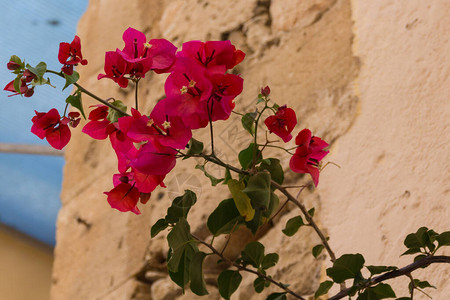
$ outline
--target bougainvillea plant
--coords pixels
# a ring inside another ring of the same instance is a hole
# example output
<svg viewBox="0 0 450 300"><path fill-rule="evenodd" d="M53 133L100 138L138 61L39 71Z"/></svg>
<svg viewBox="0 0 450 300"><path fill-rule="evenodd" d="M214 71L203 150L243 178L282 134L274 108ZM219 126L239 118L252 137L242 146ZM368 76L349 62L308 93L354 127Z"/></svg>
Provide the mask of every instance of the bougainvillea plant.
<svg viewBox="0 0 450 300"><path fill-rule="evenodd" d="M355 298L360 300L394 298L400 300L413 299L414 293L434 286L412 276L412 271L437 263L450 263L450 257L435 255L441 247L450 245L450 231L438 233L423 226L403 240L407 250L401 255L415 255L414 261L406 267L365 265L362 254L346 254L336 257L328 242L328 238L314 221L314 208L308 208L283 185L285 168L278 158L266 157L266 148L275 148L290 154L289 169L295 173L310 174L314 188L318 186L320 174L324 167L323 160L329 152L329 144L306 128L296 132L297 118L295 111L285 105L279 106L270 97L271 90L268 86L262 88L252 112L237 112L235 99L243 90L243 78L231 72L233 68L244 60L245 54L228 41L188 41L179 49L165 39L147 39L144 33L129 27L123 34L124 48L105 53L104 74L98 74L98 79L111 79L122 88L127 88L131 80L135 89L135 104L129 110L122 101L111 98L104 100L82 87L78 82L79 76L74 67L88 64L81 51L81 39L76 35L71 43L60 43L58 59L62 66L60 71L49 70L43 61L33 68L17 56L12 56L6 67L17 77L5 86L4 91L30 98L36 86L51 83L45 74L53 74L66 80L62 90L72 85L75 91L66 99L66 108L62 116L55 108L47 112L35 112L32 122L31 132L48 142L54 149L62 149L70 142L72 128L76 128L82 117L87 120L81 131L97 140L108 139L117 156L117 173L112 176L113 188L105 192L106 198L111 207L120 211L141 214L138 206L147 203L155 189L165 187L164 179L180 159L196 157L225 169L224 178L216 178L207 172L202 164L196 166L210 179L213 186L221 183L229 187L230 197L222 201L207 219L206 224L213 237L232 234L240 227L245 226L254 234L284 208L279 204L279 194L295 205L301 212L288 221L282 232L290 238L303 226L310 226L322 241L311 250L316 259L324 249L333 265L325 271L330 279L321 283L312 297L317 298L328 293L333 285L340 286L340 291L328 299ZM167 215L156 222L151 229L152 238L164 230L170 230L167 236L169 248L167 267L170 278L184 290L188 286L196 295L208 295L201 265L207 255L216 255L228 267L216 277L219 293L225 299L229 299L241 283L243 271L255 275L254 288L256 293L260 293L271 284L279 287L279 292L271 293L266 299L286 299L288 293L295 299L306 299L291 285L278 281L268 270L277 264L280 256L276 253L265 253L265 246L256 241L249 243L243 248L240 257L232 259L224 255L224 249L216 249L213 238L209 243L191 233L187 219L189 210L198 201L194 192L186 190L183 195L175 198L167 211ZM230 165L218 156L214 148L214 122L228 120L232 113L240 114L243 128L248 132L249 145L238 154L239 166ZM138 108L138 82L150 72L168 74L165 84L165 97L147 114ZM390 285L384 281L405 275L410 278L409 295L398 298ZM204 143L192 138L192 131L209 126L211 149L204 149ZM82 102L82 94L86 94L100 103L91 107L87 119ZM284 146L275 146L267 138L274 135L280 138ZM265 142L261 143L258 130L265 129ZM295 134L295 148L285 147ZM207 252L199 251L198 244L204 245ZM299 194L307 186L298 186ZM67 112L68 105L72 105L72 112Z"/></svg>

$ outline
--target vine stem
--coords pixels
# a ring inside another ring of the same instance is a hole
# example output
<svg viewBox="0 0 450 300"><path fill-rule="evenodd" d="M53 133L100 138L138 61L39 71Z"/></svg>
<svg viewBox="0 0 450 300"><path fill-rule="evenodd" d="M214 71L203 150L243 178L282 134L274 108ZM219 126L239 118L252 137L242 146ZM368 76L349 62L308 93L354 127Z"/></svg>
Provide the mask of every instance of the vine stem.
<svg viewBox="0 0 450 300"><path fill-rule="evenodd" d="M124 115L129 116L130 116L127 112L123 111L120 109L111 104L107 101L103 99L92 93L77 83L75 83L77 82L73 83L80 91L95 99L96 100L109 107ZM59 76L63 78L65 78L63 74L61 72L57 72L52 70L47 70L46 72L54 74Z"/></svg>
<svg viewBox="0 0 450 300"><path fill-rule="evenodd" d="M138 110L138 87L139 79L135 80L135 109Z"/></svg>
<svg viewBox="0 0 450 300"><path fill-rule="evenodd" d="M214 137L212 120L212 116L214 99L210 96L207 102L207 107L209 123L210 130L211 146L211 155L215 157L214 146ZM209 108L209 104L211 103L211 108Z"/></svg>
<svg viewBox="0 0 450 300"><path fill-rule="evenodd" d="M309 214L305 206L300 202L290 193L284 187L272 180L271 184L287 197L289 201L293 202L303 213L308 223L315 231L321 240L321 241L324 246L330 257L330 259L334 264L336 257L329 244L325 236L322 232ZM215 163L231 170L237 173L245 174L249 174L249 172L234 167L230 165L225 163L218 158L214 155L207 155L202 153L197 155L211 162Z"/></svg>
<svg viewBox="0 0 450 300"><path fill-rule="evenodd" d="M272 180L271 184L278 189L282 193L293 203L301 210L305 217L309 225L314 229L321 240L330 257L330 259L333 263L336 261L336 257L323 233L318 227L304 205L300 202L282 186Z"/></svg>
<svg viewBox="0 0 450 300"><path fill-rule="evenodd" d="M204 245L210 249L214 254L218 256L229 264L232 265L241 271L245 271L256 275L263 278L268 281L269 281L284 290L298 299L302 300L306 300L306 299L302 297L281 283L259 272L241 265L233 261L226 257L211 245L192 234L191 235L192 237L200 243Z"/></svg>
<svg viewBox="0 0 450 300"><path fill-rule="evenodd" d="M391 279L402 276L406 276L415 270L421 268L426 267L434 263L450 263L450 256L432 256L430 255L400 269L394 270L384 274L377 276L370 280L366 286L360 288L366 288L375 284ZM348 288L341 291L332 297L327 300L336 300L341 299L349 295L352 288Z"/></svg>

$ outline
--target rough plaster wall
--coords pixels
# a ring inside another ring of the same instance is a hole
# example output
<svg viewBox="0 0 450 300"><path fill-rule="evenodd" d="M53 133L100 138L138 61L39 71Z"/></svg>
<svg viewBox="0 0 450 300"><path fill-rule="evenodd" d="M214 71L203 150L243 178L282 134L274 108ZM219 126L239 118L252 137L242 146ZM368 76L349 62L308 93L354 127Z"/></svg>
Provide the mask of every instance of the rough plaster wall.
<svg viewBox="0 0 450 300"><path fill-rule="evenodd" d="M432 226L437 230L444 230L445 179L438 176L449 169L445 148L449 148L439 137L448 135L448 103L444 102L449 89L441 79L448 79L443 46L448 46L432 30L440 30L443 38L446 29L434 15L446 11L417 2L407 6L384 1L376 2L340 0L245 0L215 1L148 1L92 0L79 26L84 55L90 63L81 69L82 85L104 98L113 97L126 100L131 106L133 94L119 89L112 81L95 79L103 67L104 52L122 47L121 33L129 26L141 29L151 38L165 37L179 46L187 40L229 39L248 56L236 70L245 78L243 94L236 100L236 110L248 112L260 87L269 84L275 101L295 108L300 123L295 132L306 127L333 144L331 160L341 165L341 169L329 166L322 175L320 187L317 192L304 195L303 200L308 207L315 206L318 212L316 217L330 235L337 253L362 252L370 263L397 263L404 235L422 225ZM162 217L172 198L188 187L197 192L200 201L192 210L189 221L193 232L204 239L209 235L202 221L228 193L224 187L211 189L207 179L198 171L193 171L194 162L180 162L165 181L168 188L155 191L150 202L141 208L142 215L125 214L110 209L102 192L112 188L111 176L116 170L116 158L107 141L94 141L79 132L75 134L67 152L62 196L63 206L58 219L57 247L53 276L52 299L197 299L190 292L185 295L167 278L165 264L167 250L165 233L150 241L149 228L158 219ZM273 223L255 238L243 229L233 235L225 253L231 257L238 253L245 241L256 238L266 245L266 252L280 252L281 260L272 273L278 280L291 283L294 290L306 295L313 292L323 275L324 258L315 261L309 251L319 241L308 229L303 229L292 239L280 234L285 222L298 211L288 206ZM239 119L232 115L235 122L217 122L214 127L216 149L225 161L236 163L237 150L249 143L248 136L240 130ZM140 86L141 106L147 114L163 93L164 77L148 75ZM234 299L263 299L251 291L253 276L246 276ZM206 275L211 299L219 299L211 277L219 271L214 261L208 261ZM287 178L288 183L308 182L309 177L297 175ZM206 142L209 132L200 129L194 135ZM440 55L442 64L430 65L431 60ZM218 177L223 170L212 167L210 171ZM418 210L422 209L435 210L433 217ZM287 166L289 156L277 154ZM418 217L400 221L411 213ZM430 146L433 150L433 160L428 159ZM404 222L409 226L400 226L392 220ZM423 162L417 166L410 162L414 159ZM224 238L218 238L217 245L224 244ZM440 268L441 288L444 269ZM405 154L406 147L416 150ZM429 167L435 170L430 178Z"/></svg>
<svg viewBox="0 0 450 300"><path fill-rule="evenodd" d="M422 226L435 229L438 233L449 229L450 211L449 201L450 183L449 137L450 133L450 70L449 17L450 5L449 1L368 1L356 0L352 2L355 35L354 52L361 60L361 67L357 81L360 101L360 114L347 134L337 140L331 151L330 159L341 165L342 169L330 168L322 174L320 192L322 205L321 218L331 237L330 243L341 253L358 252L365 256L367 264L405 265L412 261L410 257L398 257L404 250L403 241L406 235ZM422 272L413 273L419 278L426 278L439 289L429 291L433 299L448 299L450 294L448 265L434 265ZM408 280L395 280L392 284L403 289L403 293L396 296L406 296ZM413 299L427 299L419 292Z"/></svg>

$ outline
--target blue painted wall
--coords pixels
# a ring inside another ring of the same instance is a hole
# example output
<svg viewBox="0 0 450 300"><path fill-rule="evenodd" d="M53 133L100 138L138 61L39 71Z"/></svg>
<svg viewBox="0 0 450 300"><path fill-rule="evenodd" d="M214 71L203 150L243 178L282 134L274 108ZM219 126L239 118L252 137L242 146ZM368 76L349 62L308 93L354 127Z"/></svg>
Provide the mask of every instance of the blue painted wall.
<svg viewBox="0 0 450 300"><path fill-rule="evenodd" d="M11 55L15 54L33 66L41 61L45 61L49 69L58 70L62 67L57 58L60 42L71 42L76 32L76 26L79 19L87 7L88 0L30 0L24 1L0 0L0 70L0 85L2 89L15 76L5 67ZM50 157L35 155L9 154L0 153L0 222L16 229L50 245L55 245L55 226L57 214L60 207L60 194L64 159L60 157ZM19 96L7 97L9 93L0 91L0 143L46 144L30 132L31 124L31 118L35 115L34 110L45 112L54 107L62 114L65 105L64 101L70 92L70 88L62 94L60 88L55 89L49 86L36 87L34 97L26 98ZM51 77L53 83L60 87L62 83L59 78Z"/></svg>

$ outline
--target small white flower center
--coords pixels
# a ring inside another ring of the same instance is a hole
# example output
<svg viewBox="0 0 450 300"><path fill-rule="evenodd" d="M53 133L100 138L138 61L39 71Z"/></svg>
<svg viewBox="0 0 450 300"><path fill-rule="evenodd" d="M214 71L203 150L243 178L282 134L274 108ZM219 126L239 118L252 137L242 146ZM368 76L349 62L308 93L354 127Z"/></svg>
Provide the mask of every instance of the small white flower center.
<svg viewBox="0 0 450 300"><path fill-rule="evenodd" d="M164 129L168 129L172 127L171 126L170 122L166 121L165 120L162 124L162 127L163 125Z"/></svg>
<svg viewBox="0 0 450 300"><path fill-rule="evenodd" d="M180 90L181 94L184 94L188 92L188 87L187 86L183 86Z"/></svg>
<svg viewBox="0 0 450 300"><path fill-rule="evenodd" d="M194 80L191 80L189 83L189 87L191 88L195 87L196 83Z"/></svg>
<svg viewBox="0 0 450 300"><path fill-rule="evenodd" d="M145 48L151 48L152 46L150 43L146 42L143 44Z"/></svg>

